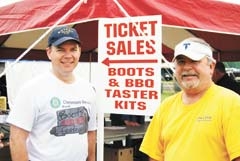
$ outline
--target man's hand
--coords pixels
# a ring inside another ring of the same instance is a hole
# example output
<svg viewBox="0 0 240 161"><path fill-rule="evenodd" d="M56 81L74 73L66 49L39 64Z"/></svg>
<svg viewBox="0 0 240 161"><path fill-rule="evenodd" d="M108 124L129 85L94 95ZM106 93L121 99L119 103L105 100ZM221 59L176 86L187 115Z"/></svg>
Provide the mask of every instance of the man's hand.
<svg viewBox="0 0 240 161"><path fill-rule="evenodd" d="M140 126L140 124L136 122L132 121L124 120L125 125L128 126Z"/></svg>
<svg viewBox="0 0 240 161"><path fill-rule="evenodd" d="M3 139L4 135L1 131L0 133L0 148L3 148L4 147L4 143L2 141L2 137Z"/></svg>

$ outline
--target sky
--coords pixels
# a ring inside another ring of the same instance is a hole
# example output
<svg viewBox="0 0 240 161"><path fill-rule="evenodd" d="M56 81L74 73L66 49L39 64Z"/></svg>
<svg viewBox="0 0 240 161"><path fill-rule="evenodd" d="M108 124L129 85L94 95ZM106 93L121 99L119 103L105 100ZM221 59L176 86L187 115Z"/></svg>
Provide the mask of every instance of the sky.
<svg viewBox="0 0 240 161"><path fill-rule="evenodd" d="M0 0L0 7L6 5L16 2L21 1L23 0Z"/></svg>
<svg viewBox="0 0 240 161"><path fill-rule="evenodd" d="M240 0L219 0L217 1L222 1L230 3L240 4Z"/></svg>

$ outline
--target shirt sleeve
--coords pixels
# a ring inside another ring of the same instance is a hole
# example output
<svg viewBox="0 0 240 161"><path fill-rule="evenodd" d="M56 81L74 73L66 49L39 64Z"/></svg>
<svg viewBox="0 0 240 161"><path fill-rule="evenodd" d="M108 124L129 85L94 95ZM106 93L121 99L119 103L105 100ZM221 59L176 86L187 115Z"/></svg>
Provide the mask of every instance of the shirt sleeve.
<svg viewBox="0 0 240 161"><path fill-rule="evenodd" d="M36 111L33 107L33 105L34 101L32 96L34 95L33 92L34 91L28 90L30 89L25 87L21 89L13 102L13 106L11 108L9 115L7 119L7 122L23 129L27 131L31 131L32 128L36 117L35 117L37 112Z"/></svg>
<svg viewBox="0 0 240 161"><path fill-rule="evenodd" d="M146 132L141 145L140 150L141 151L146 154L150 157L154 159L159 161L163 161L163 146L161 143L161 128L160 117L161 119L160 112L161 114L160 109L159 107L158 109L154 115L152 119Z"/></svg>
<svg viewBox="0 0 240 161"><path fill-rule="evenodd" d="M238 95L235 100L231 102L227 101L223 113L223 126L224 136L226 144L227 149L231 160L232 160L235 158L240 156L240 132L239 128L240 122L240 100Z"/></svg>
<svg viewBox="0 0 240 161"><path fill-rule="evenodd" d="M96 96L96 92L97 91L93 90L93 94L91 106L89 112L89 118L88 127L88 131L93 131L97 129L97 111Z"/></svg>

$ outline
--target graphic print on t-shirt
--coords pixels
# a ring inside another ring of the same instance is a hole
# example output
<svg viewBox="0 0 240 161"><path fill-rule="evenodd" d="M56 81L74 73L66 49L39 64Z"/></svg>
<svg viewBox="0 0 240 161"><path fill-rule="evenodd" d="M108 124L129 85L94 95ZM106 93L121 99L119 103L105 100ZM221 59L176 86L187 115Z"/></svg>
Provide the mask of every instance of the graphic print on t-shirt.
<svg viewBox="0 0 240 161"><path fill-rule="evenodd" d="M57 116L57 126L52 128L50 132L50 134L57 136L63 136L67 134L72 134L77 133L82 134L87 132L88 126L89 116L87 111L85 107L83 106L79 106L81 107L66 109L64 109L56 112Z"/></svg>

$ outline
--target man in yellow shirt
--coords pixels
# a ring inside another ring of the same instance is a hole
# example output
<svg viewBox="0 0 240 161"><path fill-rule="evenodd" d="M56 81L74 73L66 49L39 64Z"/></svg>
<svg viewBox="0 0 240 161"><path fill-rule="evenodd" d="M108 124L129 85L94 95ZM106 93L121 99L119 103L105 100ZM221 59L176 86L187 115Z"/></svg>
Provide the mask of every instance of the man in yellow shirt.
<svg viewBox="0 0 240 161"><path fill-rule="evenodd" d="M140 150L148 155L151 161L240 161L240 99L239 95L228 89L215 85L212 80L212 77L216 61L213 59L211 47L203 40L198 38L188 38L176 45L173 59L175 66L175 76L182 90L174 95L165 99L155 113L141 145Z"/></svg>

